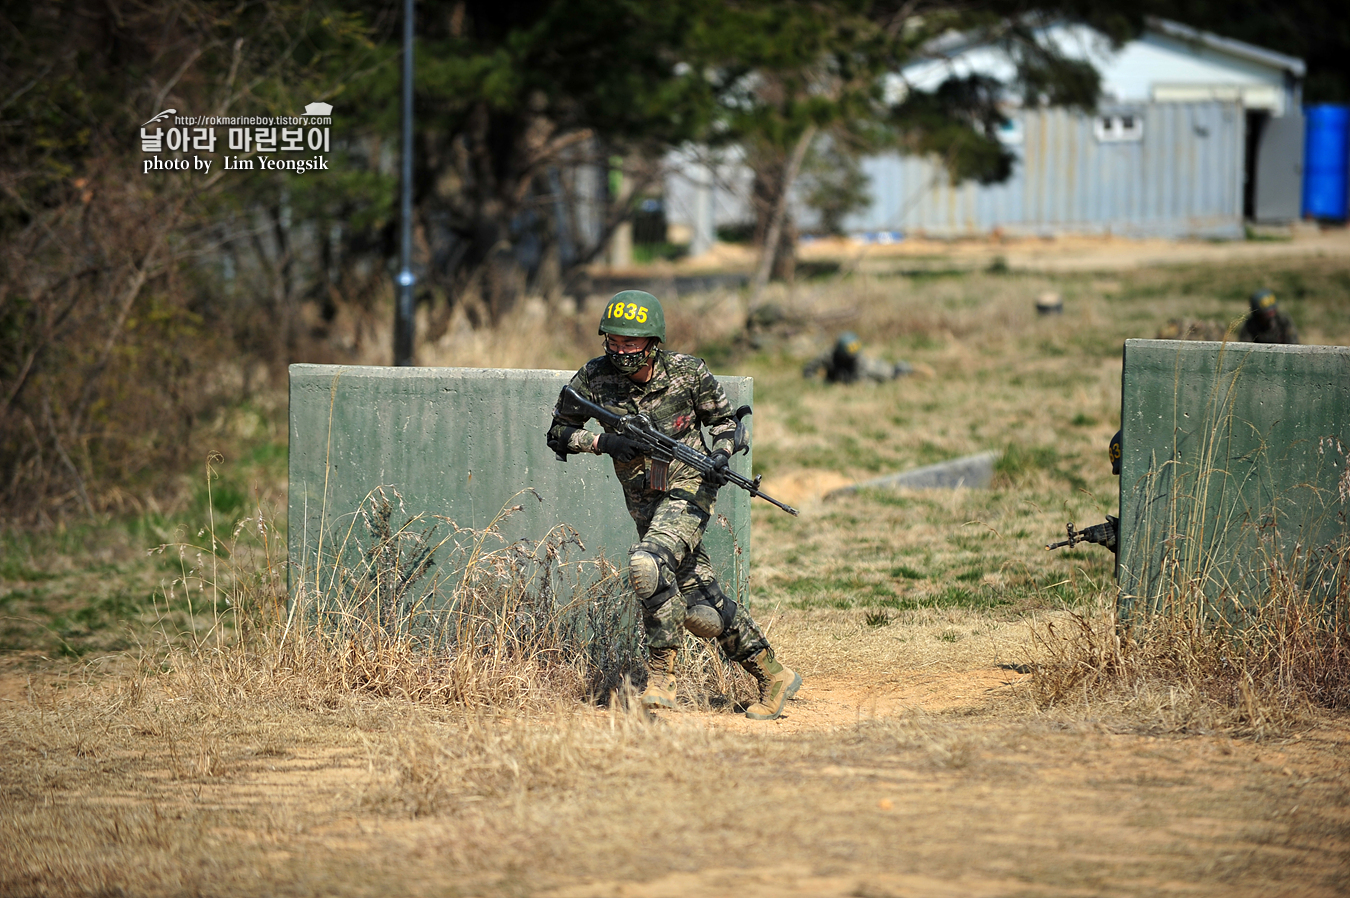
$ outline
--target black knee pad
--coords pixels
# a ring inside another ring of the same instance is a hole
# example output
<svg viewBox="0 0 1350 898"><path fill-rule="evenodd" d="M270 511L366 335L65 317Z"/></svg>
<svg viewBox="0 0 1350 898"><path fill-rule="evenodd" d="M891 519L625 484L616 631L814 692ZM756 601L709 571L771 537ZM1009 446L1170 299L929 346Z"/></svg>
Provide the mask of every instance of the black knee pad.
<svg viewBox="0 0 1350 898"><path fill-rule="evenodd" d="M683 624L692 634L700 638L714 638L721 635L733 625L737 607L735 601L725 594L717 583L712 583L698 586L686 593L686 615Z"/></svg>

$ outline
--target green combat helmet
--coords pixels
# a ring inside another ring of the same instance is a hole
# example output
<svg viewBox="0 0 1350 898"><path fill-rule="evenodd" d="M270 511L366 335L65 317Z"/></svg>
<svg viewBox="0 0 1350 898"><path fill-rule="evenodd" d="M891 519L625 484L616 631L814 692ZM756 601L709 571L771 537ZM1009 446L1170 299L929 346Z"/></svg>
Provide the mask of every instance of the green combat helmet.
<svg viewBox="0 0 1350 898"><path fill-rule="evenodd" d="M600 335L655 338L642 351L625 353L615 352L606 345L606 358L615 369L625 375L632 376L646 366L653 356L657 343L664 341L665 333L664 313L657 297L643 291L629 290L617 293L607 305L599 330Z"/></svg>
<svg viewBox="0 0 1350 898"><path fill-rule="evenodd" d="M599 335L609 334L632 337L653 337L664 343L666 330L663 309L658 299L650 293L636 290L626 290L616 294L607 305L599 329Z"/></svg>

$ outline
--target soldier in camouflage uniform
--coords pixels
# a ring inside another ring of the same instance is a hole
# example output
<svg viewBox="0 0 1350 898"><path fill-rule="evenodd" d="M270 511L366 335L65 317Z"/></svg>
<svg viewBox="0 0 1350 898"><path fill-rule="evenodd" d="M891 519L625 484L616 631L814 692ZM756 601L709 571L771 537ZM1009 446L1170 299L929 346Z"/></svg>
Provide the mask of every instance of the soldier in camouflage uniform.
<svg viewBox="0 0 1350 898"><path fill-rule="evenodd" d="M1119 517L1107 514L1105 523L1094 525L1080 531L1075 531L1073 523L1069 522L1067 529L1068 539L1046 545L1046 549L1051 550L1067 546L1071 548L1080 543L1091 543L1101 545L1109 549L1118 556L1119 550ZM1122 461L1122 430L1117 431L1110 440L1108 450L1113 475L1120 476Z"/></svg>
<svg viewBox="0 0 1350 898"><path fill-rule="evenodd" d="M851 332L845 332L838 337L834 347L806 364L803 369L803 376L810 379L823 370L826 381L830 383L852 383L865 380L881 383L913 373L912 366L903 361L892 363L870 358L861 353L861 341L857 335Z"/></svg>
<svg viewBox="0 0 1350 898"><path fill-rule="evenodd" d="M560 398L547 439L554 451L610 455L640 540L630 551L629 579L642 607L648 650L648 684L641 698L644 707L676 707L676 655L686 629L701 637L715 637L723 652L757 679L760 699L746 710L746 717L763 720L778 718L802 679L775 659L772 648L744 606L722 592L702 541L719 488L727 482L715 472L705 476L678 462L663 464L645 457L636 443L617 433L596 434L584 429L587 418L566 412ZM715 459L725 469L732 452L736 421L724 391L701 359L658 348L665 336L664 314L657 297L641 291L622 291L607 306L600 328L606 354L587 363L569 383L585 399L621 414L645 414L664 433ZM712 451L705 445L700 426L710 431Z"/></svg>
<svg viewBox="0 0 1350 898"><path fill-rule="evenodd" d="M1299 344L1299 336L1291 318L1279 309L1274 293L1266 288L1255 292L1250 298L1250 313L1244 322L1238 338L1243 341L1269 344Z"/></svg>

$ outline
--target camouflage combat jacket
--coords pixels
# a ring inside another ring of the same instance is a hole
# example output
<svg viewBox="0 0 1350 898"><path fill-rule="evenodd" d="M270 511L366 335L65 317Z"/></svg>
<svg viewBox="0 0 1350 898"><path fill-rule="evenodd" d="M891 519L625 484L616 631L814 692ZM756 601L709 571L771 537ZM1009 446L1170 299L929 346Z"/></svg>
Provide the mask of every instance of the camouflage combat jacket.
<svg viewBox="0 0 1350 898"><path fill-rule="evenodd" d="M1239 337L1242 341L1269 344L1299 344L1299 337L1292 319L1282 311L1278 311L1271 320L1263 320L1254 313L1249 315L1243 325Z"/></svg>
<svg viewBox="0 0 1350 898"><path fill-rule="evenodd" d="M570 385L583 397L618 414L646 414L660 431L707 455L721 448L731 453L736 421L725 392L701 359L685 354L657 350L652 378L646 383L638 383L614 369L604 356L591 360L573 376ZM583 428L587 418L562 414L556 409L549 435L550 443L564 443L572 453L594 453L597 435ZM686 465L674 461L669 470L669 493L686 497L708 511L717 490L703 487L701 474ZM641 457L628 464L614 462L615 471L628 498L644 490L651 460ZM705 445L700 425L708 427L712 446Z"/></svg>

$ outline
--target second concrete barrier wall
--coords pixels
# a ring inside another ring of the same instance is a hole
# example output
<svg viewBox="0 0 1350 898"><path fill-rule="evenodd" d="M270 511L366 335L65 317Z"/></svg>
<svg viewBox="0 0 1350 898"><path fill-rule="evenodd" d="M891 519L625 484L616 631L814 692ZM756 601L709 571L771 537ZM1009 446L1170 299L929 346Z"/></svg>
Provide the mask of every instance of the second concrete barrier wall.
<svg viewBox="0 0 1350 898"><path fill-rule="evenodd" d="M1344 555L1350 536L1347 523L1350 511L1350 348L1129 339L1125 346L1122 392L1121 544L1119 569L1122 611L1180 605L1206 615L1231 614L1264 602L1281 583L1321 601L1345 593Z"/></svg>

